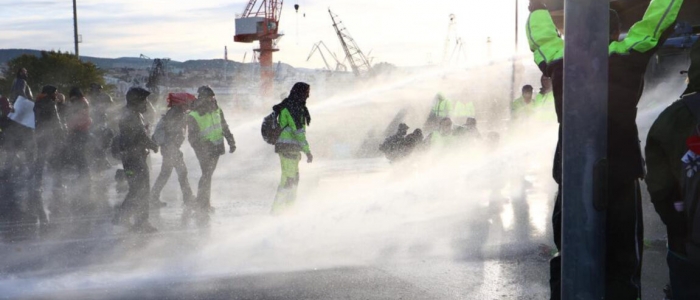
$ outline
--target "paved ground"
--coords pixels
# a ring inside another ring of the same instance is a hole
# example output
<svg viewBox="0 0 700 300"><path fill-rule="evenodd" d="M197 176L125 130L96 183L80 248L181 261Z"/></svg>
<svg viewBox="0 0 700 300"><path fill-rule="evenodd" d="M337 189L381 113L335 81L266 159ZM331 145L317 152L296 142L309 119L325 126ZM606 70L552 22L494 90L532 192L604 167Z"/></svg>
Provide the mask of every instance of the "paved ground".
<svg viewBox="0 0 700 300"><path fill-rule="evenodd" d="M150 235L134 235L110 224L111 210L105 209L65 219L45 237L8 238L7 232L22 236L17 224L1 224L5 237L0 244L0 298L15 299L548 299L548 260L551 255L549 219L553 194L548 174L548 159L535 159L533 163L517 165L501 150L468 153L464 156L427 154L424 159L391 166L382 159L324 159L321 155L313 165L302 164L301 197L294 209L281 216L273 217L268 214L278 178L276 157L271 153L253 155L267 148L240 148L236 154L224 156L214 179L213 204L216 208L211 227L204 229L182 223L180 198L176 180L172 178L162 196L169 206L151 212L151 220L161 231ZM667 280L663 247L664 234L652 207L646 205L646 233L651 243L644 256L644 299L662 299L661 291ZM111 186L100 188L104 208L117 203L122 199ZM195 161L189 160L191 182L195 186L199 172ZM254 137L242 136L238 142L242 145ZM154 155L153 168L158 169L159 157ZM521 185L523 176L533 185ZM542 141L533 140L533 147Z"/></svg>

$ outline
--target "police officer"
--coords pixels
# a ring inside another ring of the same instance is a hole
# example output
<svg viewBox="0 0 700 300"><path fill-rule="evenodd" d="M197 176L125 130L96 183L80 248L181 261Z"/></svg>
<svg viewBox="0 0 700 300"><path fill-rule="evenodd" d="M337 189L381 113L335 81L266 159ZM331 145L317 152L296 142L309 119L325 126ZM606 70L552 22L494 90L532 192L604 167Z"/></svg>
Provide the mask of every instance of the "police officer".
<svg viewBox="0 0 700 300"><path fill-rule="evenodd" d="M609 45L608 123L607 144L608 174L608 202L606 228L606 282L605 299L635 300L641 297L641 274L643 246L643 227L639 179L644 175L643 162L636 123L637 105L642 95L645 71L650 59L673 31L676 19L683 4L683 0L655 0L650 3L642 21L633 25L624 39L620 40L620 20L616 11L610 10ZM552 80L555 108L559 121L562 121L563 97L563 74L564 40L560 37L550 14L541 0L530 0L530 15L527 26L528 40L538 66L543 73ZM551 260L551 276L550 283L552 299L561 299L561 257L557 256ZM561 198L559 193L555 204L553 218L555 244L561 251ZM561 184L562 174L561 129L559 142L555 156L553 174L556 182ZM547 79L543 78L543 87L547 85Z"/></svg>
<svg viewBox="0 0 700 300"><path fill-rule="evenodd" d="M118 209L114 220L115 224L126 222L134 232L149 233L157 231L149 222L149 206L150 182L149 169L146 162L149 150L158 151L158 145L149 137L142 113L147 112L147 98L151 92L139 87L129 89L126 95L127 104L122 113L119 122L119 149L122 162L129 186L129 190L124 201ZM132 216L134 218L133 223L129 223Z"/></svg>
<svg viewBox="0 0 700 300"><path fill-rule="evenodd" d="M225 153L224 139L229 144L229 152L234 153L236 149L234 137L230 131L222 111L217 104L214 91L208 86L203 86L198 89L198 96L194 103L191 111L188 115L187 125L188 127L188 140L194 150L200 165L202 173L198 186L196 201L196 209L197 221L199 225L204 225L208 224L209 218L209 213L213 211L210 201L211 193L211 185L212 177L218 163L219 157Z"/></svg>

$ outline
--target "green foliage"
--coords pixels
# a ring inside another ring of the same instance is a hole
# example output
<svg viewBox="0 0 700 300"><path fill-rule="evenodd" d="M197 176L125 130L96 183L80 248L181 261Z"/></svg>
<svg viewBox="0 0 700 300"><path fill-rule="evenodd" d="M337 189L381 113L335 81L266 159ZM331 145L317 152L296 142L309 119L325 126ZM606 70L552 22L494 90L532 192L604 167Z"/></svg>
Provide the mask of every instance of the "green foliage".
<svg viewBox="0 0 700 300"><path fill-rule="evenodd" d="M13 59L8 62L8 69L4 72L5 81L0 83L3 90L9 91L18 69L23 67L27 69L29 74L28 82L32 90L35 94L39 93L44 85L55 85L61 93L67 94L72 87L78 87L87 92L91 83L95 82L104 85L104 71L100 69L92 63L82 61L72 54L52 51L50 52L42 51L39 57L26 54Z"/></svg>

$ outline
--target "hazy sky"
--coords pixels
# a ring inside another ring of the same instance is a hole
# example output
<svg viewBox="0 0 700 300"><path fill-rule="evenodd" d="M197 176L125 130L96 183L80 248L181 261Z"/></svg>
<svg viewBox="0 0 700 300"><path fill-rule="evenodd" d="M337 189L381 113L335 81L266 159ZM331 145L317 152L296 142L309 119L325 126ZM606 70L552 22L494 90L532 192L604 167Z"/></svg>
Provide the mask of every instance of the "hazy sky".
<svg viewBox="0 0 700 300"><path fill-rule="evenodd" d="M438 62L442 59L450 13L457 15L459 36L464 39L469 59L482 60L490 50L493 59L509 56L513 50L514 12L515 0L442 0L420 1L392 0L286 0L283 8L281 30L287 35L278 43L281 51L275 54L274 59L300 67L322 67L321 57L314 57L307 63L306 59L314 42L322 40L340 57L342 52L327 11L329 7L338 15L365 53L370 51L375 63L384 61L404 66L425 65L429 61ZM223 58L224 46L229 47L229 59L241 61L247 51L249 61L254 44L233 43L235 15L242 12L247 1L229 0L78 0L79 32L84 37L80 49L81 55L104 57L136 57L142 54L153 58L168 57L177 60ZM0 0L0 48L22 48L73 51L72 2L68 0ZM521 1L521 23L525 21L527 1ZM486 45L487 36L493 39L489 50ZM300 4L299 14L295 13L293 5Z"/></svg>

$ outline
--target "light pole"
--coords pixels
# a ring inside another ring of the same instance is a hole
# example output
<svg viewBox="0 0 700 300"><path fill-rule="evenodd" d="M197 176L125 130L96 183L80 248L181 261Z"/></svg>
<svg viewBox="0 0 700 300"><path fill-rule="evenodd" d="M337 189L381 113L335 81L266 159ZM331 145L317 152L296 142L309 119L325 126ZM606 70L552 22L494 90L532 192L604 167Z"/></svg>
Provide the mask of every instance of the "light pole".
<svg viewBox="0 0 700 300"><path fill-rule="evenodd" d="M582 299L603 299L605 292L605 221L607 170L606 156L607 148L608 60L609 28L609 0L565 0L565 38L563 109L564 113L562 134L563 148L563 207L562 256L562 300Z"/></svg>
<svg viewBox="0 0 700 300"><path fill-rule="evenodd" d="M75 54L78 58L80 57L79 52L79 45L78 32L77 13L77 9L76 0L73 0L73 15L74 35L75 50Z"/></svg>

